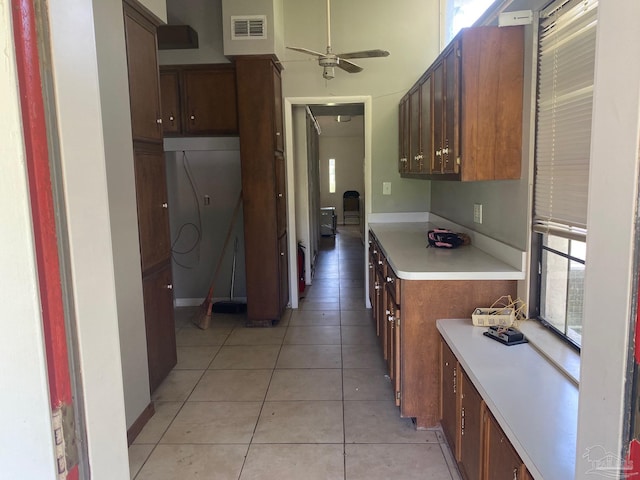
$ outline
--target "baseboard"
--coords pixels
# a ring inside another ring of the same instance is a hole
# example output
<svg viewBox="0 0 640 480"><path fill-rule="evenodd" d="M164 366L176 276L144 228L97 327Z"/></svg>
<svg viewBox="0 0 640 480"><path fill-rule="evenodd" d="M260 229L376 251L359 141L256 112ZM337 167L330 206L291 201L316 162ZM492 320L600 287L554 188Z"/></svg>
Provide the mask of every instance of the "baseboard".
<svg viewBox="0 0 640 480"><path fill-rule="evenodd" d="M205 298L175 298L175 307L185 307L200 306L204 302ZM230 299L227 297L214 297L213 302L223 301L227 301ZM247 302L247 297L233 297L235 301Z"/></svg>
<svg viewBox="0 0 640 480"><path fill-rule="evenodd" d="M127 430L127 434L128 446L130 446L135 440L142 430L143 428L155 413L155 409L152 401L142 412L135 421L131 427Z"/></svg>

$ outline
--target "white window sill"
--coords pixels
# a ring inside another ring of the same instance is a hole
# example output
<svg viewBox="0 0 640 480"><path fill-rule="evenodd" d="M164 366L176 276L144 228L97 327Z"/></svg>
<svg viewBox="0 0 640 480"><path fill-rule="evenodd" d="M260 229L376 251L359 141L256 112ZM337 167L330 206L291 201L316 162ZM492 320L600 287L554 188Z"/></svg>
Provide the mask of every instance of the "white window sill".
<svg viewBox="0 0 640 480"><path fill-rule="evenodd" d="M580 355L576 350L567 344L552 332L536 320L528 320L519 324L518 327L525 335L529 342L534 348L572 381L575 385L579 385L580 371Z"/></svg>

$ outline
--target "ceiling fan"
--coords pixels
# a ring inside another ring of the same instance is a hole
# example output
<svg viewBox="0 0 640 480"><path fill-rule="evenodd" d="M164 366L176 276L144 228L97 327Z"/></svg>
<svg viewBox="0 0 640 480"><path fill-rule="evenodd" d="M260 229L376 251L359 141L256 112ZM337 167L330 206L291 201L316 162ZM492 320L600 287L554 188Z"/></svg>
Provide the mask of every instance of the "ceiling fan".
<svg viewBox="0 0 640 480"><path fill-rule="evenodd" d="M330 26L331 22L330 9L330 0L327 0L327 42L326 53L322 53L299 47L286 47L289 49L317 57L319 65L323 68L323 77L328 80L335 78L335 66L349 73L355 73L362 72L363 68L347 59L383 57L389 56L389 52L384 50L368 50L338 54L332 53Z"/></svg>

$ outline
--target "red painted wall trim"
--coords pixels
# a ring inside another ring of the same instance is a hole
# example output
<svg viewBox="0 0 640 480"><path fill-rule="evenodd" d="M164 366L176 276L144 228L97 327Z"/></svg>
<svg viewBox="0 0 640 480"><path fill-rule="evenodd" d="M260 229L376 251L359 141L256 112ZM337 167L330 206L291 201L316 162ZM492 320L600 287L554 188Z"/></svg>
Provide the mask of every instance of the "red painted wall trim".
<svg viewBox="0 0 640 480"><path fill-rule="evenodd" d="M12 0L13 29L19 85L22 120L35 246L38 277L46 351L51 407L55 408L62 404L72 405L72 396L66 335L55 217L47 137L47 130L41 79L35 11L32 0ZM68 480L78 479L78 469L75 465L69 473Z"/></svg>

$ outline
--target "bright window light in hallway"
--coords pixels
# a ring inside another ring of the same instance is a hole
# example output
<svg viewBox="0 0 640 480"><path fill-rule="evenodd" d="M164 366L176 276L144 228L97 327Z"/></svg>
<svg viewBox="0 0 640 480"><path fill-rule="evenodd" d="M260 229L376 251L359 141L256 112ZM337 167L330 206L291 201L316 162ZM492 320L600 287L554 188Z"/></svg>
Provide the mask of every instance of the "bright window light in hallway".
<svg viewBox="0 0 640 480"><path fill-rule="evenodd" d="M329 192L331 193L335 193L336 189L336 185L335 164L335 159L331 158L333 159L329 159Z"/></svg>

